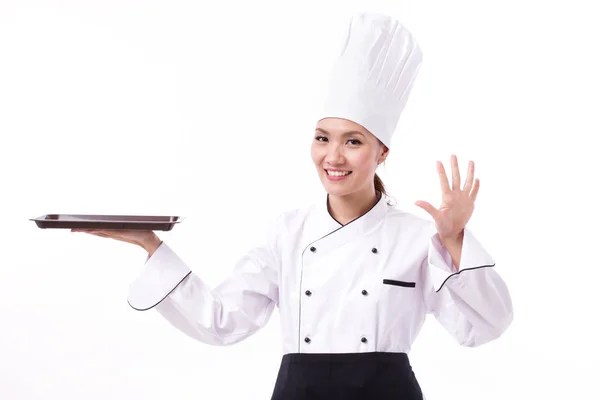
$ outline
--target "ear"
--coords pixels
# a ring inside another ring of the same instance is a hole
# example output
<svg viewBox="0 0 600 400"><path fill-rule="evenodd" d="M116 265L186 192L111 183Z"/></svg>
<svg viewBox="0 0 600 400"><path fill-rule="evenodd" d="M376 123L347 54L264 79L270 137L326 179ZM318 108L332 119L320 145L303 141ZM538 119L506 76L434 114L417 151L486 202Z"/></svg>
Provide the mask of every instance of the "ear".
<svg viewBox="0 0 600 400"><path fill-rule="evenodd" d="M389 148L383 144L381 142L380 147L380 149L379 154L377 159L377 163L380 164L384 162L387 157L389 153Z"/></svg>

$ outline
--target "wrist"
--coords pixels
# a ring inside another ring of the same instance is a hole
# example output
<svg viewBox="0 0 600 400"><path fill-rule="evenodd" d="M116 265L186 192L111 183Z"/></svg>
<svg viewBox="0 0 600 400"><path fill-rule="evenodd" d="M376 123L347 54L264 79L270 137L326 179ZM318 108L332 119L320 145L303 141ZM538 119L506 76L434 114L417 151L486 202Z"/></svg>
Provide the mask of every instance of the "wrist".
<svg viewBox="0 0 600 400"><path fill-rule="evenodd" d="M440 240L443 246L452 254L456 254L462 252L462 247L464 234L462 233L457 236L440 237Z"/></svg>
<svg viewBox="0 0 600 400"><path fill-rule="evenodd" d="M448 252L452 260L452 267L455 273L459 271L460 265L462 252L462 248L464 235L464 229L458 236L440 237L440 241L441 241L444 247Z"/></svg>
<svg viewBox="0 0 600 400"><path fill-rule="evenodd" d="M153 232L151 236L148 239L141 243L141 247L145 250L147 251L149 256L152 256L157 249L159 248L162 243L162 242L158 236Z"/></svg>
<svg viewBox="0 0 600 400"><path fill-rule="evenodd" d="M450 246L455 245L461 245L464 237L464 230L462 230L459 234L450 236L440 236L440 239L445 246L446 244Z"/></svg>

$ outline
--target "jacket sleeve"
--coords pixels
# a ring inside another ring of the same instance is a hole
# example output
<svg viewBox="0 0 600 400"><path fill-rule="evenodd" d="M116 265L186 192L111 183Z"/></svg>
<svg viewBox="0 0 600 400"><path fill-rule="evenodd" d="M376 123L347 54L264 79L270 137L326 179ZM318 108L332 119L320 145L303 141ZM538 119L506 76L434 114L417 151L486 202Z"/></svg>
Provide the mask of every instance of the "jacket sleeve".
<svg viewBox="0 0 600 400"><path fill-rule="evenodd" d="M278 285L280 261L278 249L278 228L274 221L262 243L253 248L240 258L229 277L213 289L188 267L164 241L153 255L147 259L142 273L130 286L128 302L132 308L141 311L155 309L173 326L194 339L210 345L228 345L236 343L250 336L267 324L278 301Z"/></svg>
<svg viewBox="0 0 600 400"><path fill-rule="evenodd" d="M512 301L507 286L496 270L495 262L469 230L465 228L460 264L457 268L452 261L449 253L443 245L437 233L430 237L428 255L424 267L424 300L429 313L433 314L440 324L463 346L475 347L496 339L506 330L513 320L513 312Z"/></svg>

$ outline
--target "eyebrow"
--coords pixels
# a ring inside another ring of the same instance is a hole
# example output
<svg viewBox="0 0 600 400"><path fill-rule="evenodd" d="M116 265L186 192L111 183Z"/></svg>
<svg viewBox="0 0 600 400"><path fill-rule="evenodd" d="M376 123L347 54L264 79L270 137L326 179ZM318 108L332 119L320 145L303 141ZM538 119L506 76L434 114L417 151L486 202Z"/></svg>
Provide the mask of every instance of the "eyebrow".
<svg viewBox="0 0 600 400"><path fill-rule="evenodd" d="M342 136L346 136L355 135L357 134L363 136L363 137L365 136L362 132L355 130L351 130L353 131L347 131L342 134ZM324 134L330 135L328 134L331 134L327 131L321 128L316 128L315 130Z"/></svg>

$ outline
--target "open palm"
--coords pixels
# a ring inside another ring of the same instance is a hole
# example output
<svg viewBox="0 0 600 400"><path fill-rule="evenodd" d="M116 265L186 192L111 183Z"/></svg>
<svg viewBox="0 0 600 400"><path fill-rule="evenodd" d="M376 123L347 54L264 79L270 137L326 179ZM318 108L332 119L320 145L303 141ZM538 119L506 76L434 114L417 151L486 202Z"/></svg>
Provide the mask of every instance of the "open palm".
<svg viewBox="0 0 600 400"><path fill-rule="evenodd" d="M419 206L431 215L435 222L438 233L441 238L449 238L453 239L461 235L474 210L474 205L479 189L480 184L479 179L474 179L474 165L473 161L469 161L467 175L463 189L460 188L461 179L458 165L457 156L451 155L452 181L452 186L450 186L443 164L439 161L437 163L437 169L440 181L442 194L442 202L439 210L429 203L421 200L416 202L415 205Z"/></svg>

